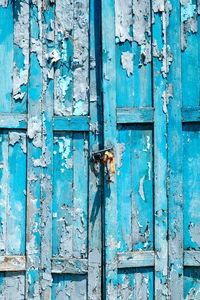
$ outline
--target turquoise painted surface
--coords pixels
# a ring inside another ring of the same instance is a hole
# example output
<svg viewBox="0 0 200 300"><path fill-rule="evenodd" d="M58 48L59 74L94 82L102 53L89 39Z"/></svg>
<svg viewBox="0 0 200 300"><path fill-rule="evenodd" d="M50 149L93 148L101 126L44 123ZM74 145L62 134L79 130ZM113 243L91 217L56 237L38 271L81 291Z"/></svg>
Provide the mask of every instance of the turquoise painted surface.
<svg viewBox="0 0 200 300"><path fill-rule="evenodd" d="M13 294L18 299L88 299L92 300L143 299L199 299L199 278L200 218L198 206L200 179L199 168L200 126L199 50L200 8L198 1L131 1L66 0L46 1L0 0L0 171L0 299L11 299ZM107 167L100 161L92 161L92 153L110 147L115 159L116 174L110 174L109 161ZM21 260L19 264L10 262L11 257ZM26 267L22 262L26 257Z"/></svg>
<svg viewBox="0 0 200 300"><path fill-rule="evenodd" d="M153 300L154 298L154 281L153 270L150 268L135 268L131 269L121 269L118 273L118 295L117 300L128 299L134 300L141 299L149 299Z"/></svg>
<svg viewBox="0 0 200 300"><path fill-rule="evenodd" d="M130 250L149 250L153 249L154 242L153 207L153 159L152 155L153 143L152 129L151 126L133 125L120 128L118 134L119 159L117 172L118 188L118 234L119 250L120 252Z"/></svg>
<svg viewBox="0 0 200 300"><path fill-rule="evenodd" d="M183 165L184 187L184 249L194 249L199 250L200 246L199 240L200 238L200 234L198 229L200 225L200 217L198 213L198 201L200 193L199 182L200 184L200 172L198 167L200 163L199 146L200 148L200 126L197 122L197 124L185 124L183 127Z"/></svg>

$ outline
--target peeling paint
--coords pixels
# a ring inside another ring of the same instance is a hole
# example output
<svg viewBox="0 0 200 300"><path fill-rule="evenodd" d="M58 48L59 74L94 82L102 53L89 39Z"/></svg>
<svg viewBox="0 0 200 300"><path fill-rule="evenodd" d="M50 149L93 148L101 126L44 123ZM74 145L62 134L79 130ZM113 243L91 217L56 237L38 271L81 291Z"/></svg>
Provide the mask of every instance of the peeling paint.
<svg viewBox="0 0 200 300"><path fill-rule="evenodd" d="M70 139L66 137L62 137L58 138L59 137L54 137L54 143L58 143L59 147L59 153L61 154L62 160L64 160L61 165L67 169L72 169L72 164L71 149L71 139Z"/></svg>
<svg viewBox="0 0 200 300"><path fill-rule="evenodd" d="M167 124L169 120L168 115L168 107L167 109L169 102L170 98L173 98L173 89L172 84L170 84L165 88L167 89L163 92L162 96L163 100L163 111L166 115L167 121Z"/></svg>
<svg viewBox="0 0 200 300"><path fill-rule="evenodd" d="M1 7L6 8L8 5L8 0L0 0L0 6L3 6Z"/></svg>
<svg viewBox="0 0 200 300"><path fill-rule="evenodd" d="M200 246L200 223L199 223L196 225L195 225L191 223L189 226L189 230L192 241L198 245L199 248Z"/></svg>
<svg viewBox="0 0 200 300"><path fill-rule="evenodd" d="M29 138L33 140L33 145L38 148L41 148L42 146L42 124L41 120L36 117L31 117L33 118L29 118L28 123L28 127L27 134Z"/></svg>
<svg viewBox="0 0 200 300"><path fill-rule="evenodd" d="M132 1L130 0L126 1L126 2L122 0L115 0L115 34L117 41L124 42L127 40L130 41L132 41L132 36L130 35L132 23Z"/></svg>
<svg viewBox="0 0 200 300"><path fill-rule="evenodd" d="M120 169L122 165L122 158L123 154L125 151L125 144L123 143L118 143L116 147L116 160L117 168Z"/></svg>
<svg viewBox="0 0 200 300"><path fill-rule="evenodd" d="M191 33L193 34L197 33L198 29L198 24L197 7L196 3L194 4L192 0L180 0L181 6L181 50L184 51L185 51L187 47L187 43L188 37Z"/></svg>
<svg viewBox="0 0 200 300"><path fill-rule="evenodd" d="M130 74L133 74L133 53L131 53L128 51L126 52L122 52L121 59L122 68L127 71L127 75L129 78Z"/></svg>
<svg viewBox="0 0 200 300"><path fill-rule="evenodd" d="M24 133L13 132L9 132L9 141L10 145L14 146L17 143L21 141L20 146L23 152L26 153L26 134Z"/></svg>
<svg viewBox="0 0 200 300"><path fill-rule="evenodd" d="M134 295L135 299L149 300L149 293L148 284L149 280L148 276L146 276L140 273L136 273L135 275L134 284Z"/></svg>
<svg viewBox="0 0 200 300"><path fill-rule="evenodd" d="M20 9L18 13L17 20L15 21L14 32L14 44L17 45L22 52L23 58L23 67L22 65L20 69L18 65L17 67L15 60L14 62L13 73L13 97L16 101L20 100L20 101L24 98L25 94L25 92L23 92L23 87L27 85L28 84L29 68L29 6L25 1L21 1L20 4Z"/></svg>
<svg viewBox="0 0 200 300"><path fill-rule="evenodd" d="M141 231L142 226L139 223L138 216L138 212L137 208L133 206L134 208L132 220L132 244L133 246L136 245L141 242L141 243L145 244L146 243L148 238L150 234L150 232L148 222L144 232L143 234Z"/></svg>
<svg viewBox="0 0 200 300"><path fill-rule="evenodd" d="M145 176L143 176L140 180L139 193L143 201L145 201L144 188L143 184L144 185Z"/></svg>

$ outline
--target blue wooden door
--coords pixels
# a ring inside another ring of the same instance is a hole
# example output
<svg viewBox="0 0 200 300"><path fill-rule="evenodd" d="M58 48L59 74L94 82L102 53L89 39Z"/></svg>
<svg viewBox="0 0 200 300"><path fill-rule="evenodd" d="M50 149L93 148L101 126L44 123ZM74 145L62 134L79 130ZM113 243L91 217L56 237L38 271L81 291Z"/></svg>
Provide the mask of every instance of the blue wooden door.
<svg viewBox="0 0 200 300"><path fill-rule="evenodd" d="M0 164L0 299L101 299L101 242L101 192L100 172L94 173L93 164L90 160L90 153L100 149L102 141L101 127L97 124L101 124L100 87L100 65L95 61L100 59L100 31L99 4L85 0L77 1L65 0L50 1L2 0L0 6Z"/></svg>
<svg viewBox="0 0 200 300"><path fill-rule="evenodd" d="M133 299L137 300L156 299L200 299L200 215L199 210L200 184L200 111L199 18L200 4L198 0L151 0L112 0L0 0L0 299L47 299L64 300ZM114 158L116 173L112 172L110 158L104 166L102 160L107 149Z"/></svg>
<svg viewBox="0 0 200 300"><path fill-rule="evenodd" d="M173 0L169 1L108 0L102 2L102 38L103 72L104 124L104 146L114 148L116 167L116 175L112 175L109 181L105 179L104 195L105 199L105 299L199 299L200 295L200 245L199 241L200 233L200 215L198 207L200 192L199 182L200 178L199 166L200 162L200 108L199 37L199 1L194 0L182 1Z"/></svg>

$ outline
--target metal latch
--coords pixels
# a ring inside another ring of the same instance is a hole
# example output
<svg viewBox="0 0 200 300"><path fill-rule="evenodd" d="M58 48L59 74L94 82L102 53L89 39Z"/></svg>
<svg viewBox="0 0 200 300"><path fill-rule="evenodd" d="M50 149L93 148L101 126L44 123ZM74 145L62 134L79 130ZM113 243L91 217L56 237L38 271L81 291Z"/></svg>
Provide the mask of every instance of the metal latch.
<svg viewBox="0 0 200 300"><path fill-rule="evenodd" d="M107 169L107 170L110 169L110 171L113 175L114 174L116 173L114 159L113 149L111 148L106 148L108 149L103 149L92 153L92 159L94 163L98 163L97 162L102 160L105 165L106 165ZM110 167L109 169L107 163L109 162L110 163Z"/></svg>

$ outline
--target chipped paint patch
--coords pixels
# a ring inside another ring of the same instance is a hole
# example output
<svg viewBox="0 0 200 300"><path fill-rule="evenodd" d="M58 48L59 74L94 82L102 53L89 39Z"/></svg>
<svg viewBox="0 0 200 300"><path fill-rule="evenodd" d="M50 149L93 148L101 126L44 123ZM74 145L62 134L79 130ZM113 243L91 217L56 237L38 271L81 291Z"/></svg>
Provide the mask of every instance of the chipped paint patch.
<svg viewBox="0 0 200 300"><path fill-rule="evenodd" d="M59 154L61 154L61 157L64 162L62 162L61 166L66 168L67 169L72 169L72 165L71 148L71 139L66 137L54 137L54 143L58 143L59 147Z"/></svg>
<svg viewBox="0 0 200 300"><path fill-rule="evenodd" d="M116 147L116 158L117 168L120 169L122 165L122 158L123 154L125 151L125 144L123 143L118 143Z"/></svg>
<svg viewBox="0 0 200 300"><path fill-rule="evenodd" d="M84 106L85 108L85 102L82 100L78 100L80 101L75 102L74 106L74 110L73 114L78 116L79 115L84 115L85 113Z"/></svg>
<svg viewBox="0 0 200 300"><path fill-rule="evenodd" d="M122 68L127 71L127 75L129 78L130 74L133 74L133 53L131 53L128 51L126 52L122 52L121 56L121 60Z"/></svg>
<svg viewBox="0 0 200 300"><path fill-rule="evenodd" d="M189 3L186 4L181 6L181 18L182 22L184 22L190 18L194 17L194 16L197 11L197 9L196 4L193 4L192 0L190 0Z"/></svg>
<svg viewBox="0 0 200 300"><path fill-rule="evenodd" d="M20 146L23 152L26 153L26 134L24 133L13 132L9 132L9 144L13 146L17 143L21 141Z"/></svg>
<svg viewBox="0 0 200 300"><path fill-rule="evenodd" d="M134 284L134 298L137 299L148 300L149 298L149 293L148 284L149 280L148 276L146 276L140 273L136 273L135 275Z"/></svg>
<svg viewBox="0 0 200 300"><path fill-rule="evenodd" d="M163 100L163 112L166 114L167 122L169 121L168 114L168 109L169 99L172 98L173 98L173 89L172 84L170 84L165 88L167 89L163 92L162 96Z"/></svg>
<svg viewBox="0 0 200 300"><path fill-rule="evenodd" d="M144 188L144 184L145 176L144 176L140 179L139 192L139 193L143 201L145 201Z"/></svg>
<svg viewBox="0 0 200 300"><path fill-rule="evenodd" d="M147 141L147 145L145 149L142 150L145 152L147 152L150 148L151 144L150 143L150 136L148 136L146 137Z"/></svg>
<svg viewBox="0 0 200 300"><path fill-rule="evenodd" d="M41 120L36 117L33 117L28 119L28 127L27 134L30 139L33 140L33 145L37 148L41 148L42 146L42 124Z"/></svg>
<svg viewBox="0 0 200 300"><path fill-rule="evenodd" d="M189 230L192 241L198 245L199 248L200 246L200 223L199 223L196 225L195 226L192 222L189 226Z"/></svg>
<svg viewBox="0 0 200 300"><path fill-rule="evenodd" d="M116 42L125 42L126 40L131 41L132 41L132 38L130 34L132 23L132 1L130 0L125 1L121 0L115 0L115 30Z"/></svg>
<svg viewBox="0 0 200 300"><path fill-rule="evenodd" d="M58 79L58 86L60 89L63 97L64 96L66 95L66 91L68 90L70 83L72 80L72 78L66 75L62 76L59 76Z"/></svg>

